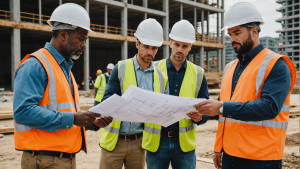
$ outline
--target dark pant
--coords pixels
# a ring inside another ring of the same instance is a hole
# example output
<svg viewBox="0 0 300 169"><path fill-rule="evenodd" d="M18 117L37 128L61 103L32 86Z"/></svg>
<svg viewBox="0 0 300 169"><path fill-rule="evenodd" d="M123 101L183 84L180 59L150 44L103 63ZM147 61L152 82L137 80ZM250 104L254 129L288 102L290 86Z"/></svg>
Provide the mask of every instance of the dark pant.
<svg viewBox="0 0 300 169"><path fill-rule="evenodd" d="M247 159L231 156L229 155L224 152L223 154L222 161L222 169L282 169L282 160L270 161L253 160Z"/></svg>
<svg viewBox="0 0 300 169"><path fill-rule="evenodd" d="M196 165L196 161L195 150L188 152L183 152L180 147L179 142L179 138L177 137L170 137L170 138L162 136L160 142L159 149L154 153L147 151L146 160L147 165L147 169L169 169L169 168L170 161L173 169L195 169Z"/></svg>
<svg viewBox="0 0 300 169"><path fill-rule="evenodd" d="M94 101L94 106L98 105L100 102Z"/></svg>

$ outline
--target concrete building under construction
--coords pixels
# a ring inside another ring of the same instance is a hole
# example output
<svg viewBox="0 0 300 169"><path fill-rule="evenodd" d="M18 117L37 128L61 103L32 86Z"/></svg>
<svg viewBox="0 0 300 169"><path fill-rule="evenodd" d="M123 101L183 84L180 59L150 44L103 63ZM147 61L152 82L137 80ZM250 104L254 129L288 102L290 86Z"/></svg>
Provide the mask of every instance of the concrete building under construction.
<svg viewBox="0 0 300 169"><path fill-rule="evenodd" d="M133 57L137 52L135 45L136 38L133 35L139 23L146 18L155 18L162 26L164 30L164 41L156 56L155 61L169 56L170 51L168 34L174 23L182 19L190 21L196 28L196 40L190 52L195 57L188 57L192 61L200 60L200 66L205 68L204 57L204 52L216 51L218 58L218 70L223 70L225 63L225 37L223 32L220 32L220 27L223 27L224 19L224 0L216 0L213 2L206 0L28 0L24 1L18 0L0 0L0 30L2 58L0 64L0 88L4 88L7 90L12 90L14 72L21 59L27 55L43 47L45 43L50 41L52 34L51 28L46 22L50 17L55 8L60 4L69 2L76 3L84 7L89 13L91 20L91 28L97 34L89 34L89 38L87 41L87 47L80 59L76 60L73 66L72 71L79 85L83 79L86 83L91 75L95 80L95 74L97 69L102 69L105 73L108 62L115 64L120 60ZM214 31L211 27L212 23L210 19L212 15L216 16L214 21ZM210 32L215 32L215 36L210 35Z"/></svg>

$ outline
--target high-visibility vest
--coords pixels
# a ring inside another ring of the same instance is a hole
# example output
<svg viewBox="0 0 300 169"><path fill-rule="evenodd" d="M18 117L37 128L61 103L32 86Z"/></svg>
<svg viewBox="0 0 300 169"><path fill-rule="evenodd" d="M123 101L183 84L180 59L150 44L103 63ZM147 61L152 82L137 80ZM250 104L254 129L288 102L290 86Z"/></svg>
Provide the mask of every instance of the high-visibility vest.
<svg viewBox="0 0 300 169"><path fill-rule="evenodd" d="M197 98L198 94L200 90L204 74L204 70L200 67L195 65L187 60L187 66L183 81L180 90L179 97ZM179 139L181 150L184 152L188 152L194 150L196 147L196 125L189 119L185 118L179 121ZM161 125L156 124L152 123L144 123L144 129L142 147L143 148L151 152L156 152L159 148L161 133ZM166 59L154 63L155 67L156 66L167 75L167 64Z"/></svg>
<svg viewBox="0 0 300 169"><path fill-rule="evenodd" d="M98 89L97 92L95 99L95 101L100 102L101 102L102 98L103 98L106 87L106 81L105 76L106 75L102 74L98 76L94 85L94 87Z"/></svg>
<svg viewBox="0 0 300 169"><path fill-rule="evenodd" d="M24 57L20 63L17 68L26 60L30 57L36 57L40 62L43 66L47 74L48 78L48 83L41 101L40 100L39 106L46 109L53 111L66 112L75 112L80 110L79 96L76 82L74 78L72 73L70 72L72 81L75 100L74 99L71 91L70 86L66 78L64 73L59 65L56 60L48 50L43 48L33 53L28 55ZM68 129L62 129L55 131L45 131L33 128L14 122L14 134L15 148L19 150L34 150L38 151L42 150L47 151L56 151L70 153L75 153L81 150L82 143L82 131L85 139L85 129L75 125L72 126Z"/></svg>
<svg viewBox="0 0 300 169"><path fill-rule="evenodd" d="M134 67L133 58L121 61L118 62L118 77L119 77L121 93L123 94L131 85L137 86L137 81ZM101 129L100 140L100 146L108 151L112 151L114 150L118 140L119 132L121 124L121 121L114 121L114 120L106 127ZM154 92L160 93L164 93L166 86L168 81L166 76L159 69L154 66L153 65L154 69L153 77L154 85Z"/></svg>
<svg viewBox="0 0 300 169"><path fill-rule="evenodd" d="M288 57L277 54L268 49L265 48L251 61L238 80L234 93L232 95L232 81L235 70L239 60L237 59L227 64L224 72L221 86L220 101L243 102L259 100L261 96L261 91L265 81L278 59L281 58L287 63L291 74L291 86L285 86L290 88L290 91L277 117L273 119L260 121L244 121L231 118L226 118L221 115L219 117L218 128L216 137L216 141L214 149L215 152L221 152L223 150L229 155L242 158L256 160L279 160L283 158L284 147L289 117L290 94L296 81L296 70L293 62Z"/></svg>

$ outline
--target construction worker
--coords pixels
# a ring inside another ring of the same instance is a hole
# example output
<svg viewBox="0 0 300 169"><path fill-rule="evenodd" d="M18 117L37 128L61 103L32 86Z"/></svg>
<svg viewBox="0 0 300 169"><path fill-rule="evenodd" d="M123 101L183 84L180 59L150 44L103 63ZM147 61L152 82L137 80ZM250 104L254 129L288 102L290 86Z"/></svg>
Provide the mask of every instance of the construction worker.
<svg viewBox="0 0 300 169"><path fill-rule="evenodd" d="M107 66L107 72L104 74L108 77L110 77L113 69L114 67L115 66L111 63L110 62Z"/></svg>
<svg viewBox="0 0 300 169"><path fill-rule="evenodd" d="M228 29L228 33L231 37L230 41L237 55L237 59L227 64L224 71L219 101L210 100L199 103L196 107L201 114L212 116L219 115L219 121L214 150L215 152L214 159L215 167L225 169L233 168L254 169L269 169L282 168L282 161L289 116L290 95L296 80L296 70L292 61L287 57L276 53L264 47L259 41L260 26L263 22L261 15L257 8L252 4L245 2L239 2L230 7L225 13L225 26L222 30Z"/></svg>
<svg viewBox="0 0 300 169"><path fill-rule="evenodd" d="M94 85L95 89L95 93L97 93L95 97L95 99L94 106L98 105L101 101L103 97L106 87L106 83L107 84L113 68L114 68L114 65L111 63L110 62L107 66L107 72L98 76ZM102 71L100 72L102 73Z"/></svg>
<svg viewBox="0 0 300 169"><path fill-rule="evenodd" d="M46 43L45 47L35 52L24 57L15 71L14 84L14 132L15 149L23 152L21 163L21 169L51 168L68 169L76 169L76 154L81 150L86 151L85 126L93 124L99 127L106 127L112 120L107 118L95 121L95 117L100 117L100 115L91 113L87 111L80 110L79 96L76 82L70 70L74 62L70 59L77 60L86 47L85 43L88 33L90 25L90 21L88 13L79 5L71 3L66 3L56 8L47 23L52 26L52 38L50 43Z"/></svg>
<svg viewBox="0 0 300 169"><path fill-rule="evenodd" d="M154 19L146 19L140 23L134 36L137 37L136 46L138 52L134 57L126 60L119 61L113 70L102 101L115 94L121 95L132 85L151 91L168 94L167 78L159 69L154 66L152 61L155 57L159 46L161 46L163 41L163 31L161 25ZM100 141L101 152L100 169L121 169L124 163L125 169L143 169L145 166L145 151L141 146L142 140L145 141L143 137L143 123L120 121L114 121L109 125L101 130Z"/></svg>
<svg viewBox="0 0 300 169"><path fill-rule="evenodd" d="M196 143L196 124L198 125L206 123L208 116L203 116L197 112L188 113L188 116L192 119L187 119L185 118L167 127L163 127L156 124L154 125L156 130L154 130L145 124L145 131L143 136L145 140L149 140L141 145L147 150L146 160L148 169L168 169L171 162L172 168L185 169L195 169L196 165L196 157L195 153ZM155 65L168 76L169 82L169 89L170 95L193 98L209 98L207 82L202 68L193 64L186 59L187 56L192 47L192 45L195 41L195 30L192 24L186 20L182 20L175 23L172 28L170 35L169 33L170 41L171 54L165 59L155 62Z"/></svg>
<svg viewBox="0 0 300 169"><path fill-rule="evenodd" d="M102 72L99 68L96 73L96 77L97 77L102 74Z"/></svg>

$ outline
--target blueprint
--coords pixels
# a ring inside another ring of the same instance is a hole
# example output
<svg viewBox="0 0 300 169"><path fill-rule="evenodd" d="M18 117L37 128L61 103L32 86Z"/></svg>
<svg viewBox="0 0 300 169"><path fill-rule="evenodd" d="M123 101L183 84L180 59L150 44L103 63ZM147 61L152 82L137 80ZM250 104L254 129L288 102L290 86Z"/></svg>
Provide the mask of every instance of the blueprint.
<svg viewBox="0 0 300 169"><path fill-rule="evenodd" d="M193 106L202 101L207 100L205 99L187 98L174 96L151 92L134 86L130 86L122 96L114 95L89 110L90 112L97 113L101 114L102 117L106 116L110 116L114 118L114 120L135 122L154 123L159 124L166 127L184 118L189 118L186 114L190 112L193 112L197 110Z"/></svg>

